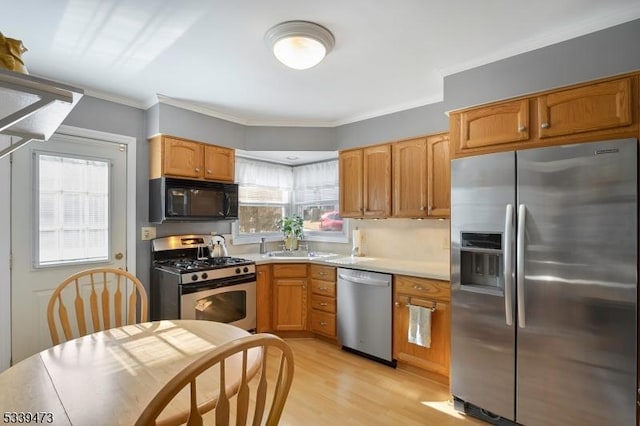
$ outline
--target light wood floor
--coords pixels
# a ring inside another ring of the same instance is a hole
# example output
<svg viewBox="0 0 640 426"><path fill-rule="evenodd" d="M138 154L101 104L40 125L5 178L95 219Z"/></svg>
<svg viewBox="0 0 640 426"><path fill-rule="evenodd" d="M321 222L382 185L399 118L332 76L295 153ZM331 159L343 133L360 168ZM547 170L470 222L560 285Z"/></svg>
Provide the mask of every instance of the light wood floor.
<svg viewBox="0 0 640 426"><path fill-rule="evenodd" d="M486 423L457 413L449 401L448 388L443 385L401 370L394 369L359 356L343 351L338 347L317 339L286 339L294 351L295 361L294 381L281 418L280 425L400 425L404 426L419 425L449 426L454 425L486 425Z"/></svg>

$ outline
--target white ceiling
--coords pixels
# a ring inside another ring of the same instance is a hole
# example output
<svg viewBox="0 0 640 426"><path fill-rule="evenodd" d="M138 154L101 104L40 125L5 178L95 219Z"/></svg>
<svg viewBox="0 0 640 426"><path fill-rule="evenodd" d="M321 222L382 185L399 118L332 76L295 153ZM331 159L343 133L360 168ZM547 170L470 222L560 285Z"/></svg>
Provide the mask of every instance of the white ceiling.
<svg viewBox="0 0 640 426"><path fill-rule="evenodd" d="M88 94L144 108L156 103L160 94L166 102L198 106L217 116L248 125L283 125L334 126L431 103L442 100L443 76L640 17L640 1L636 0L399 0L335 0L313 1L279 0L21 0L4 3L0 13L0 29L6 36L21 39L29 50L23 57L32 74L84 88ZM267 49L263 38L266 31L279 22L298 19L314 21L328 28L335 35L336 47L320 65L305 71L290 70L278 62Z"/></svg>

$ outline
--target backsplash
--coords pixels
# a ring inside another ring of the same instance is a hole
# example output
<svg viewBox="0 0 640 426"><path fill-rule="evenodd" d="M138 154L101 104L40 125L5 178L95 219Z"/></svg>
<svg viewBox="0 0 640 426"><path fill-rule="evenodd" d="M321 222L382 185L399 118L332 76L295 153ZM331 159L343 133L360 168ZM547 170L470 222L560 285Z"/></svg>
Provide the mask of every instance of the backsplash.
<svg viewBox="0 0 640 426"><path fill-rule="evenodd" d="M444 220L380 219L382 220L351 220L351 229L357 228L361 231L362 239L362 252L364 256L394 258L403 260L424 261L449 264L450 220Z"/></svg>

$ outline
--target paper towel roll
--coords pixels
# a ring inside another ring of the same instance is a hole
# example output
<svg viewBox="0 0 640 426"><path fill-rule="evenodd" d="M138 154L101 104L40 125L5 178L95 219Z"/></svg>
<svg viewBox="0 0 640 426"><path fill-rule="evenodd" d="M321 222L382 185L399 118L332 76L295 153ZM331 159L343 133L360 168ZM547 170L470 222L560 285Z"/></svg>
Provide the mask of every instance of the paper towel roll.
<svg viewBox="0 0 640 426"><path fill-rule="evenodd" d="M357 256L363 255L362 254L362 234L360 230L356 229L352 231L352 253Z"/></svg>

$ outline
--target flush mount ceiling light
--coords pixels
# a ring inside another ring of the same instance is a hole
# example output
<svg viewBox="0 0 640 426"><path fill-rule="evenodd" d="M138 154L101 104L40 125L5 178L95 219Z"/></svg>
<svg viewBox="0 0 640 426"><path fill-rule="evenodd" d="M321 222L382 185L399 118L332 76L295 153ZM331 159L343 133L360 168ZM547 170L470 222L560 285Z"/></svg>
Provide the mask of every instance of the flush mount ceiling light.
<svg viewBox="0 0 640 426"><path fill-rule="evenodd" d="M335 41L331 32L325 28L317 24L306 21L288 21L279 24L268 30L265 36L265 40L267 44L272 50L277 59L285 65L293 69L302 70L310 68L316 65L330 52L334 45Z"/></svg>

